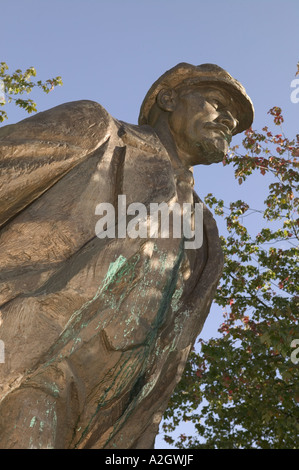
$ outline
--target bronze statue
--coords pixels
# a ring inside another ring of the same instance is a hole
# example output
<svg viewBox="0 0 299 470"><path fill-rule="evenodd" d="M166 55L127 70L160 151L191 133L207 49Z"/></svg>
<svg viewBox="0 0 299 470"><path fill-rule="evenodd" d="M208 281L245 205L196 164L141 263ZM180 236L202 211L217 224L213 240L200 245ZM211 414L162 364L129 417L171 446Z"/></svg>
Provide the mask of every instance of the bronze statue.
<svg viewBox="0 0 299 470"><path fill-rule="evenodd" d="M67 103L0 129L1 182L0 231L0 338L5 347L5 362L0 364L0 448L90 448L123 449L152 448L160 421L170 396L181 376L189 353L206 319L222 270L222 253L215 221L205 206L203 213L203 243L199 249L185 249L184 236L164 238L99 237L94 230L98 219L95 209L101 202L110 203L119 212L119 195L126 195L126 205L139 202L148 208L151 203L200 203L193 189L192 165L222 162L232 136L250 127L253 119L253 106L242 85L221 68L210 63L198 66L182 63L169 70L153 84L142 103L138 126L114 120L97 102L81 101Z"/></svg>

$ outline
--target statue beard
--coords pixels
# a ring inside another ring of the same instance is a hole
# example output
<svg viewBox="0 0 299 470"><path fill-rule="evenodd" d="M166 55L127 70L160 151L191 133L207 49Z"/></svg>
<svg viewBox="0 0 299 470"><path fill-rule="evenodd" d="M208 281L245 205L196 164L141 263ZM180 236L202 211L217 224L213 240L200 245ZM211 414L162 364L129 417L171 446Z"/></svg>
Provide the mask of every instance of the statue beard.
<svg viewBox="0 0 299 470"><path fill-rule="evenodd" d="M229 145L227 141L223 138L215 139L216 138L210 139L206 138L201 141L196 143L197 153L201 158L201 164L209 165L209 164L222 162L224 158L228 151Z"/></svg>

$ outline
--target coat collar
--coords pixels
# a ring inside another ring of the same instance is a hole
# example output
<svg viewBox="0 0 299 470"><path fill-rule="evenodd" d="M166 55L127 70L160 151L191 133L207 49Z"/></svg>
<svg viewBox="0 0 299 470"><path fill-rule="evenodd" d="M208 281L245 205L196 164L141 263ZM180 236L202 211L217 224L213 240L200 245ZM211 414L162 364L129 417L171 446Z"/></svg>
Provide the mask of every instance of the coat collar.
<svg viewBox="0 0 299 470"><path fill-rule="evenodd" d="M129 145L142 150L146 152L163 154L169 158L168 153L155 132L151 126L147 125L140 126L126 123L122 121L115 121L118 128L118 135L124 143L125 145Z"/></svg>
<svg viewBox="0 0 299 470"><path fill-rule="evenodd" d="M158 153L160 157L164 158L170 161L170 156L152 127L148 125L135 125L115 120L115 123L118 129L117 135L125 145L128 145L154 155ZM173 170L175 181L184 181L193 187L194 185L193 172L183 167L177 170Z"/></svg>

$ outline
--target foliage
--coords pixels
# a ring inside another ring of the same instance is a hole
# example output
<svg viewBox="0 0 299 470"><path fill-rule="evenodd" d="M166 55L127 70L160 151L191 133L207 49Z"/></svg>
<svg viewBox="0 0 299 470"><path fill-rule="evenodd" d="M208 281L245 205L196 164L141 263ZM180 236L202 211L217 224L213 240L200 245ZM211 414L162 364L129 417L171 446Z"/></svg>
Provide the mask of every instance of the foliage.
<svg viewBox="0 0 299 470"><path fill-rule="evenodd" d="M235 176L240 184L258 172L271 178L264 209L257 211L240 199L226 207L223 200L218 200L210 193L205 200L206 204L214 209L215 214L226 219L227 237L221 237L225 260L224 272L214 301L224 310L224 321L218 330L219 336L206 342L201 341L201 352L192 351L183 377L169 403L163 427L166 441L173 444L174 440L169 433L175 430L182 420L193 422L196 432L194 436L181 435L175 444L178 448L297 448L299 443L299 363L292 359L292 341L299 338L298 313L298 235L299 231L298 206L298 177L299 135L291 142L282 132L276 135L265 126L261 132L247 130L243 141L244 153L240 153L236 145L222 163L234 166ZM260 214L264 217L263 228L256 234L250 233L247 215ZM281 128L283 117L280 108L274 107L268 112L273 116L275 125Z"/></svg>
<svg viewBox="0 0 299 470"><path fill-rule="evenodd" d="M4 106L8 103L14 102L16 106L24 109L28 113L36 112L36 103L31 99L23 99L15 95L23 95L24 93L28 94L32 92L33 88L40 88L43 92L48 93L53 90L55 86L62 85L62 81L60 76L44 81L39 80L37 81L32 81L32 77L36 77L36 69L32 66L23 72L19 68L12 74L7 73L9 68L5 62L0 62L0 107ZM4 109L0 109L0 123L7 119L7 114Z"/></svg>

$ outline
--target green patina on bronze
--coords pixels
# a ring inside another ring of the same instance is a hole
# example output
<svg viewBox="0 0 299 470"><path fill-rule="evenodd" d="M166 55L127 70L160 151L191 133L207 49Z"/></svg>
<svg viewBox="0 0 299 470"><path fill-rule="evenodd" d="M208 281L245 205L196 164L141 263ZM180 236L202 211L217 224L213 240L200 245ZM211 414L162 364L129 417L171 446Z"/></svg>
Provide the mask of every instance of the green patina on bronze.
<svg viewBox="0 0 299 470"><path fill-rule="evenodd" d="M175 261L172 266L171 275L167 280L163 290L159 308L144 343L143 347L139 349L136 362L142 366L134 385L136 393L131 395L130 399L124 413L114 425L112 431L105 444L106 446L128 418L135 407L137 402L143 399L154 387L157 379L138 386L145 374L149 365L150 359L152 354L162 354L159 350L155 351L158 333L165 320L165 316L171 305L174 294L176 293L174 303L177 308L182 291L181 288L176 290L179 272L184 253L183 244L183 239L180 245L179 252ZM106 389L99 401L94 414L89 423L85 428L76 444L77 447L88 432L91 425L101 409L108 405L111 400L106 401L106 397L115 384L118 384L113 393L114 400L126 386L131 377L133 367L126 369L126 365L135 353L133 349L123 364L118 373L114 375L114 380L110 387ZM122 275L129 275L133 276L134 271L132 268L137 264L131 262L128 266L124 266L115 273L117 284L121 284ZM162 275L167 267L167 256L163 252L160 259L159 271ZM112 294L111 302L113 306L116 301L116 294L112 287L109 292ZM141 283L140 289L144 289L143 282L147 282L145 275ZM149 259L148 265L144 272L149 268ZM165 349L170 349L168 344ZM141 310L138 314L142 314ZM158 247L155 247L156 252Z"/></svg>

